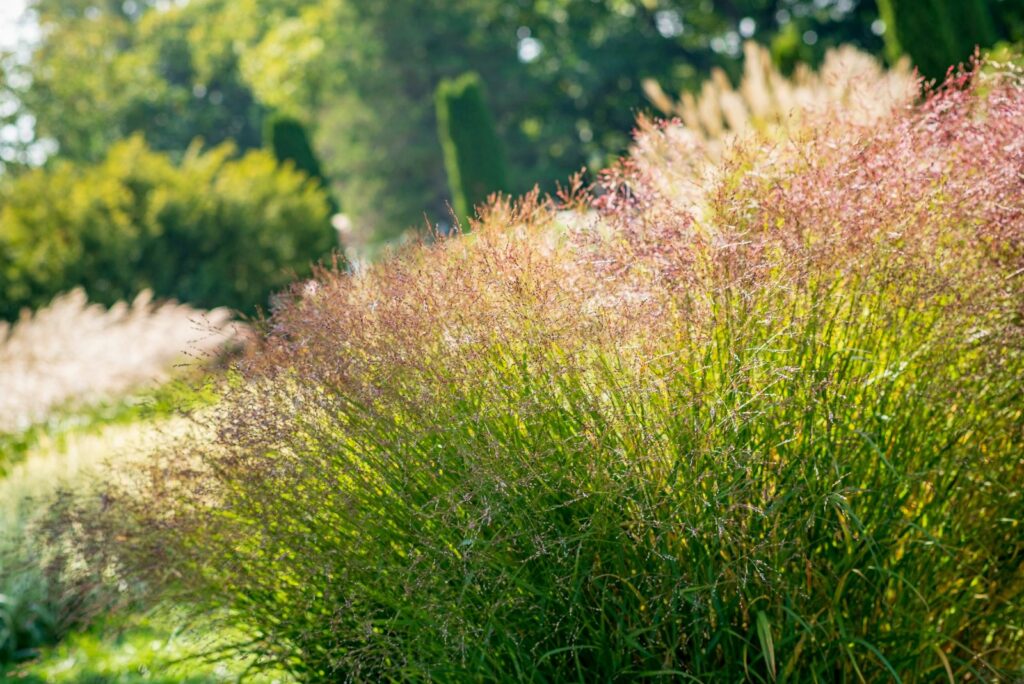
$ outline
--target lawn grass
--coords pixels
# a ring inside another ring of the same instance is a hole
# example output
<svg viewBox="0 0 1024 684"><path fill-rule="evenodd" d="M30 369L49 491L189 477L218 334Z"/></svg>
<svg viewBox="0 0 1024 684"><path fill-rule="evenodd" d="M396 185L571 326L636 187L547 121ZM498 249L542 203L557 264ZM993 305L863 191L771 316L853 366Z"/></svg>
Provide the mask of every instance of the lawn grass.
<svg viewBox="0 0 1024 684"><path fill-rule="evenodd" d="M36 684L213 684L239 681L241 677L254 684L285 684L291 681L284 673L248 673L249 660L230 655L214 662L204 656L217 648L227 635L214 626L207 625L186 629L170 614L161 616L135 617L95 625L86 632L74 633L58 646L46 647L35 659L24 663L0 666L0 680Z"/></svg>

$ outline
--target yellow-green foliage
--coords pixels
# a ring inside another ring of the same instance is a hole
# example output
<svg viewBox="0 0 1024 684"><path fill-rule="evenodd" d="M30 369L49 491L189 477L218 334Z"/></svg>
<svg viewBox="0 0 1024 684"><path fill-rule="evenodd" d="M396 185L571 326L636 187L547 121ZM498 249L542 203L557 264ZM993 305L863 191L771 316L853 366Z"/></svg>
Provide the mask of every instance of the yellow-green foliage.
<svg viewBox="0 0 1024 684"><path fill-rule="evenodd" d="M76 286L84 287L91 301L107 304L131 299L142 290L206 307L227 306L249 311L267 302L267 294L285 285L297 273L308 273L310 263L326 254L332 245L328 203L322 189L305 175L279 166L270 153L253 151L236 160L229 145L204 152L194 146L179 164L149 149L138 136L113 146L105 160L93 166L58 163L51 169L32 170L5 187L0 202L0 318L13 318L22 307L41 308L55 295Z"/></svg>

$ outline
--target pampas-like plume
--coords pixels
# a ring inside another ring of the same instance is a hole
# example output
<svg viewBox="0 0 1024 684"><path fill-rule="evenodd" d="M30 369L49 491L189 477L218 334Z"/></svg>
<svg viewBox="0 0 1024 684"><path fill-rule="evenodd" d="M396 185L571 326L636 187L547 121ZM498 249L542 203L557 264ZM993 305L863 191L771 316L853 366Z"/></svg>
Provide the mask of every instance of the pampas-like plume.
<svg viewBox="0 0 1024 684"><path fill-rule="evenodd" d="M169 367L187 353L206 354L213 352L239 332L226 309L202 311L177 303L153 304L151 294L143 291L131 304L121 302L108 309L88 302L84 290L77 289L58 297L45 309L24 316L13 325L0 322L0 432L19 430L45 418L48 412L70 402L86 403L127 391L137 386L166 377Z"/></svg>
<svg viewBox="0 0 1024 684"><path fill-rule="evenodd" d="M805 113L841 106L862 124L870 124L889 114L893 108L907 104L919 91L919 80L905 59L887 71L874 57L848 45L827 51L821 70L815 72L801 63L790 78L784 77L773 64L769 50L751 41L745 44L744 73L739 87L735 89L722 69L713 70L711 79L704 83L699 94L685 93L675 102L653 78L644 80L643 87L648 99L665 116L679 117L686 130L702 144L713 158L719 159L728 139L754 130L763 133L794 127Z"/></svg>

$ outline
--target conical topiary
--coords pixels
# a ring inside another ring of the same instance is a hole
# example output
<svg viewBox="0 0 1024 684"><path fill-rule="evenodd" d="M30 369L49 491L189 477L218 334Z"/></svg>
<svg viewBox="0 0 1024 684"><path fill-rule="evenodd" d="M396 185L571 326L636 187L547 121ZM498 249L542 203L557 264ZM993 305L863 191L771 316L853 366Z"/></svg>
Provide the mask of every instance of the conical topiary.
<svg viewBox="0 0 1024 684"><path fill-rule="evenodd" d="M474 73L467 73L454 80L444 79L435 91L439 134L455 212L459 219L463 220L470 216L475 206L485 201L489 194L508 190L508 173L504 150L495 128L494 122L486 103L480 77Z"/></svg>
<svg viewBox="0 0 1024 684"><path fill-rule="evenodd" d="M264 133L264 146L272 151L279 162L291 161L296 168L318 182L327 194L332 213L338 213L339 207L330 190L329 183L324 175L318 158L311 145L304 126L296 118L279 114L266 119Z"/></svg>
<svg viewBox="0 0 1024 684"><path fill-rule="evenodd" d="M996 42L997 36L988 0L878 0L879 9L886 26L885 41L889 58L894 61L901 54L908 54L923 76L932 79L942 79L950 66L968 60L976 44L986 48Z"/></svg>

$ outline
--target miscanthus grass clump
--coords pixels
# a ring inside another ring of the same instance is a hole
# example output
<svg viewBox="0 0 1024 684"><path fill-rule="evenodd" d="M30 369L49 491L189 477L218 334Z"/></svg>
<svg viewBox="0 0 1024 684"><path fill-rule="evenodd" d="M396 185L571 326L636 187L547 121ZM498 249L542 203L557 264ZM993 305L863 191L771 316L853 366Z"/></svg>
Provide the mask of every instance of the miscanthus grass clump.
<svg viewBox="0 0 1024 684"><path fill-rule="evenodd" d="M108 308L89 302L83 290L77 289L54 298L50 305L33 313L26 310L14 325L0 323L0 432L16 432L44 419L55 410L75 403L85 405L114 397L167 378L171 367L189 355L212 355L241 333L241 328L230 322L230 313L225 309L203 311L172 302L153 303L151 292L142 292L130 303L122 302Z"/></svg>
<svg viewBox="0 0 1024 684"><path fill-rule="evenodd" d="M658 111L667 116L680 117L676 132L688 134L701 142L707 153L717 159L728 146L731 138L755 129L765 136L786 132L805 112L841 106L864 123L887 117L893 106L904 102L920 89L920 81L906 58L886 70L874 56L847 45L827 50L819 72L812 71L806 64L798 64L791 78L785 78L774 63L769 48L748 40L744 45L744 71L738 88L734 88L723 70L716 68L697 94L685 93L676 102L664 92L656 81L646 78L642 83L645 94Z"/></svg>
<svg viewBox="0 0 1024 684"><path fill-rule="evenodd" d="M469 234L404 251L358 277L329 273L299 287L269 321L265 338L237 368L201 439L178 445L94 514L79 513L83 545L117 538L116 562L199 610L228 610L256 639L238 646L309 681L600 681L666 678L684 681L1010 681L1024 676L1024 396L1024 89L990 82L982 96L964 75L916 106L907 101L869 122L838 109L807 116L789 136L734 144L714 168L680 172L689 142L669 125L645 127L635 155L605 175L597 201L575 185L560 199L496 203ZM673 193L667 177L700 190Z"/></svg>

